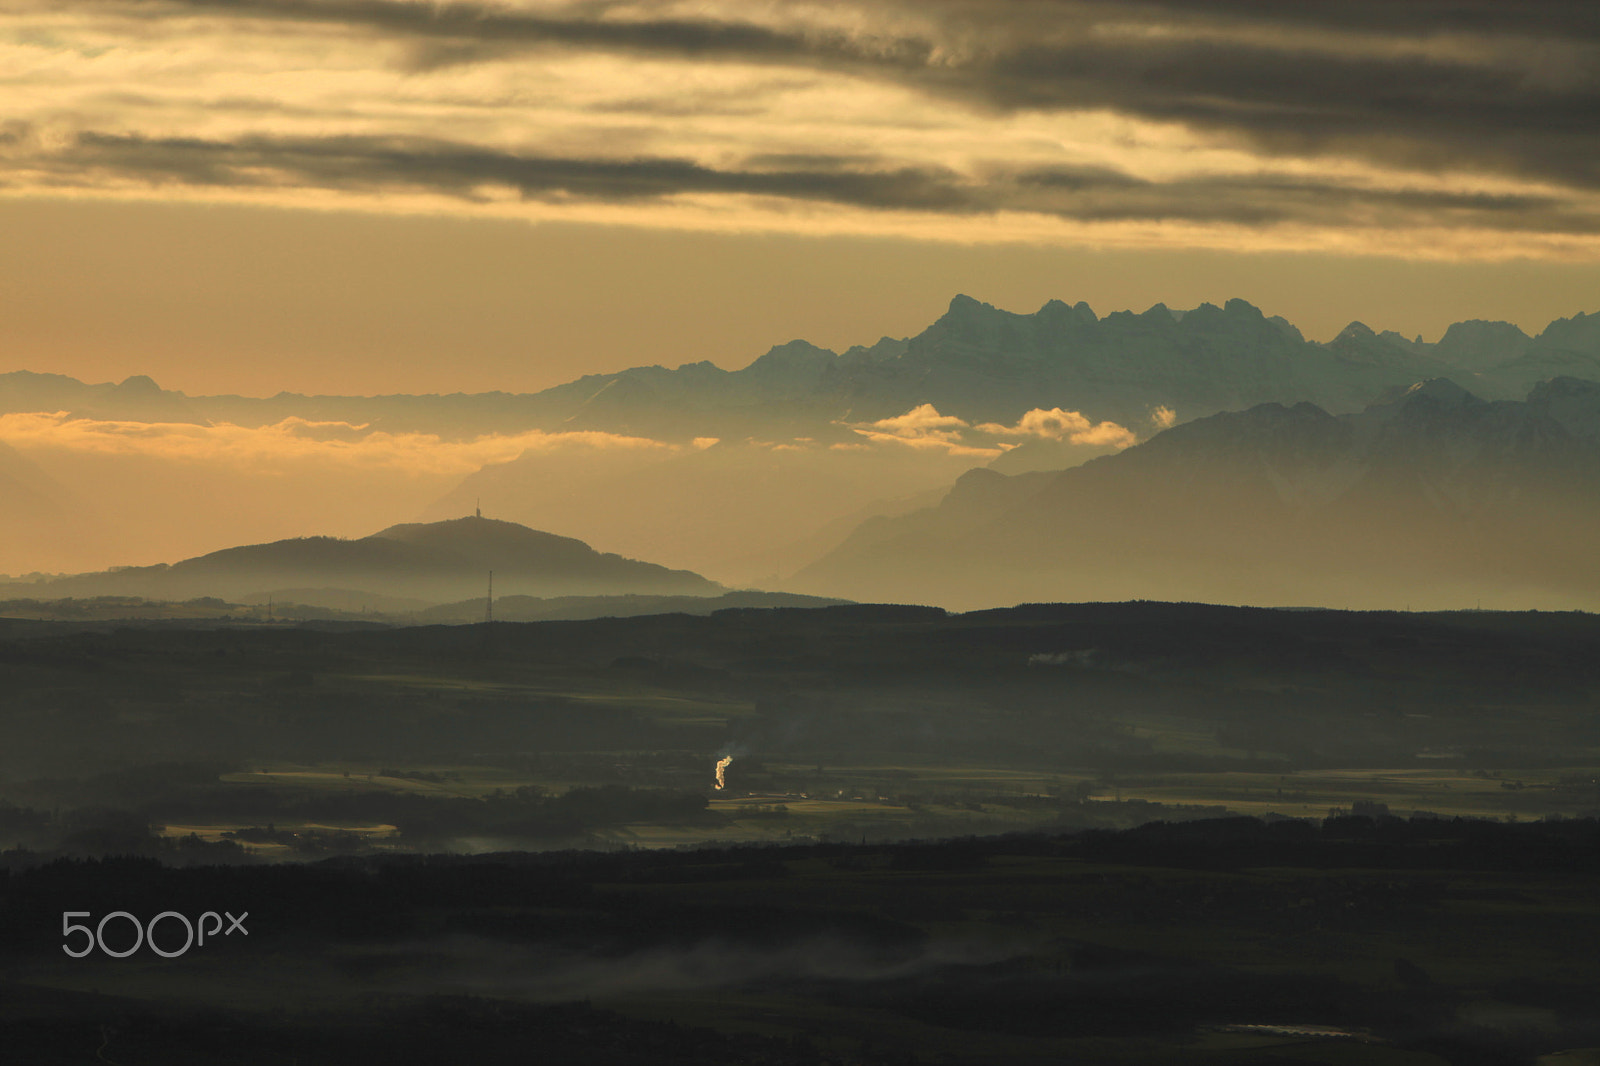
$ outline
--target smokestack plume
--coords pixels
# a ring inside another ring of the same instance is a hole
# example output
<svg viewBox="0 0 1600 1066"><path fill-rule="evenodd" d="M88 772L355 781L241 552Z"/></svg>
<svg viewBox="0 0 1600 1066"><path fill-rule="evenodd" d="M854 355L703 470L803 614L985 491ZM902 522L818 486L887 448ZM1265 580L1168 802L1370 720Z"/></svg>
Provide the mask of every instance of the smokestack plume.
<svg viewBox="0 0 1600 1066"><path fill-rule="evenodd" d="M716 763L715 770L716 781L715 786L716 790L721 790L725 788L725 780L724 776L725 770L733 761L733 757L729 755L723 757Z"/></svg>

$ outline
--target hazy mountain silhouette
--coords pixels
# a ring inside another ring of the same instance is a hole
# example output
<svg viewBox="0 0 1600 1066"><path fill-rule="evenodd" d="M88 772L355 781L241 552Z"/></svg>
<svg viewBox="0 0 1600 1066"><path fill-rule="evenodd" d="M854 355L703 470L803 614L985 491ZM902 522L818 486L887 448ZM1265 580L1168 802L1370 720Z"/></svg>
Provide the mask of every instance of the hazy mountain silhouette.
<svg viewBox="0 0 1600 1066"><path fill-rule="evenodd" d="M591 428L666 429L668 411L693 411L701 417L698 432L747 430L755 413L769 436L775 424L890 418L925 402L969 420L1012 421L1029 409L1057 406L1128 425L1142 424L1154 406L1171 407L1182 419L1269 402L1313 402L1335 413L1356 412L1389 388L1464 371L1473 389L1497 399L1523 395L1533 383L1554 376L1600 377L1600 315L1557 320L1534 339L1509 323L1475 321L1456 324L1434 345L1354 322L1329 343L1308 342L1293 325L1238 299L1179 312L1158 304L1142 313L1123 311L1099 317L1086 305L1052 300L1032 314L1015 314L958 294L943 315L920 334L835 353L798 340L777 346L741 370L725 372L705 362L671 369L647 366L588 378L539 394L540 401L568 411L566 424Z"/></svg>
<svg viewBox="0 0 1600 1066"><path fill-rule="evenodd" d="M798 575L794 588L866 599L910 600L961 606L1023 601L1164 598L1236 603L1470 607L1475 604L1555 607L1600 606L1600 430L1600 384L1563 378L1535 388L1526 401L1485 401L1447 380L1436 378L1352 415L1335 416L1310 403L1261 405L1180 425L1128 450L1055 474L967 473L936 508L864 524L844 545Z"/></svg>
<svg viewBox="0 0 1600 1066"><path fill-rule="evenodd" d="M307 537L226 549L172 564L73 576L28 589L36 596L132 595L173 600L209 596L240 600L267 589L333 587L430 602L455 601L486 587L489 572L493 570L496 593L546 596L635 594L716 595L726 590L697 574L595 551L584 542L493 519L469 517L433 523L395 526L365 538L348 540L326 537Z"/></svg>
<svg viewBox="0 0 1600 1066"><path fill-rule="evenodd" d="M93 418L267 425L292 417L315 421L346 421L376 429L468 436L497 431L584 429L667 438L809 435L841 418L858 421L896 416L924 402L969 420L1013 421L1027 409L1058 406L1127 425L1141 423L1155 405L1171 407L1181 420L1268 402L1313 402L1334 413L1356 412L1386 389L1437 376L1456 376L1490 399L1522 396L1533 383L1556 376L1600 378L1600 314L1558 319L1533 338L1507 322L1458 322L1432 345L1354 322L1329 343L1307 342L1294 326L1239 299L1179 312L1159 304L1141 313L1122 311L1099 317L1085 304L1051 300L1033 314L1015 314L958 294L944 315L916 336L835 352L798 340L776 346L741 370L727 371L705 361L678 367L644 366L582 378L535 394L350 397L281 393L273 397L185 396L137 375L119 384L88 385L59 375L19 372L0 375L0 411L65 410Z"/></svg>
<svg viewBox="0 0 1600 1066"><path fill-rule="evenodd" d="M191 398L179 391L162 389L147 375L134 375L119 383L86 384L65 375L17 371L0 375L0 412L66 411L76 417L144 422L205 423L206 397Z"/></svg>
<svg viewBox="0 0 1600 1066"><path fill-rule="evenodd" d="M346 533L401 518L441 519L468 511L479 497L502 517L741 584L765 585L839 543L839 524L852 516L897 514L906 498L943 488L966 469L990 463L1002 474L1065 469L1166 425L1266 403L1312 403L1333 415L1350 414L1419 380L1447 376L1487 400L1521 398L1533 384L1561 376L1600 381L1600 314L1556 320L1534 337L1505 322L1457 322L1434 344L1353 323L1328 343L1307 342L1295 327L1240 300L1181 311L1162 307L1097 316L1087 305L1051 301L1032 314L1016 314L958 295L944 314L918 335L832 352L799 339L778 345L740 370L726 371L706 362L592 375L531 395L190 397L141 377L91 386L56 374L0 374L0 412L65 412L88 420L186 423L175 429L132 435L120 427L65 424L34 454L55 479L118 520L118 538L97 549L73 548L91 523L62 519L44 539L15 536L9 569L80 569L193 554L212 544L276 539L310 527ZM871 423L931 409L967 422L958 442L870 434ZM1123 428L1092 440L1020 429L1025 413L1057 409ZM463 456L505 455L484 441L533 430L520 457L464 473ZM436 464L395 461L408 450L444 457ZM454 452L408 432L475 444Z"/></svg>
<svg viewBox="0 0 1600 1066"><path fill-rule="evenodd" d="M497 513L531 525L568 530L590 539L602 538L633 554L649 554L739 584L768 584L773 574L791 571L842 541L850 526L834 529L838 519L905 509L895 502L899 497L939 490L980 458L919 454L897 447L839 451L817 442L801 447L746 441L728 441L663 457L618 449L578 461L557 453L531 451L512 462L489 466L469 477L424 512L424 519L462 512L480 498Z"/></svg>

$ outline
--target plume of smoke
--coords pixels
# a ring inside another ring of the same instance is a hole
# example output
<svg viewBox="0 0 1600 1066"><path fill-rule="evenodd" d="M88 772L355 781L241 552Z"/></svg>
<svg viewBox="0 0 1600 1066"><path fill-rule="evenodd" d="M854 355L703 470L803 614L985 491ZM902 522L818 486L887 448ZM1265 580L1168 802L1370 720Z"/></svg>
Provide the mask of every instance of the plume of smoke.
<svg viewBox="0 0 1600 1066"><path fill-rule="evenodd" d="M715 767L715 775L716 777L715 788L721 790L725 788L725 769L733 762L733 755L726 755L719 759Z"/></svg>

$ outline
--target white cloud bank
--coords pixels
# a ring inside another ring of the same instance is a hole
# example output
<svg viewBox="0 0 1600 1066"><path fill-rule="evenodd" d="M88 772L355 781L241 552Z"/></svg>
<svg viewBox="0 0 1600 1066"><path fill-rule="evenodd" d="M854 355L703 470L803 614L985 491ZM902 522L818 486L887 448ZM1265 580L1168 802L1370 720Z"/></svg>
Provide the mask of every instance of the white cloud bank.
<svg viewBox="0 0 1600 1066"><path fill-rule="evenodd" d="M285 473L301 468L356 470L382 468L390 472L433 477L461 477L489 464L509 461L527 452L566 452L574 456L621 450L669 455L681 448L650 439L593 431L550 433L535 430L516 434L489 434L459 442L424 433L392 433L346 422L315 422L293 417L259 428L223 424L153 423L76 418L65 412L0 414L0 440L26 453L36 451L136 457ZM703 448L716 441L712 438L698 438L692 447Z"/></svg>
<svg viewBox="0 0 1600 1066"><path fill-rule="evenodd" d="M1028 410L1014 426L995 423L972 424L958 417L941 414L933 404L922 404L899 416L870 422L840 423L873 443L927 449L943 449L951 454L993 459L1023 439L1059 441L1091 448L1125 448L1139 442L1137 434L1113 421L1094 422L1079 412L1057 408Z"/></svg>

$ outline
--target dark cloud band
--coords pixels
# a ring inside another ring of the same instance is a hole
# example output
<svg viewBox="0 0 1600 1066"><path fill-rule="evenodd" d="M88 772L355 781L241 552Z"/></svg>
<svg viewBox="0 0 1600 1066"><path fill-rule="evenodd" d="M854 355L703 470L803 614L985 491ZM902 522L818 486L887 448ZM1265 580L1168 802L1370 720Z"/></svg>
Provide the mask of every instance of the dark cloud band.
<svg viewBox="0 0 1600 1066"><path fill-rule="evenodd" d="M880 210L916 210L962 217L1017 210L1079 221L1175 221L1267 227L1286 224L1391 226L1443 225L1504 231L1594 233L1600 222L1557 198L1348 187L1328 182L1267 176L1150 182L1107 168L998 168L977 177L933 168L875 166L871 160L829 156L753 156L742 167L716 168L675 158L600 159L500 152L448 141L370 137L284 138L248 137L230 141L86 133L65 146L10 153L11 166L59 184L139 181L201 186L318 188L370 194L422 191L473 200L484 195L485 186L513 190L523 199L548 202L644 203L690 194L743 195Z"/></svg>
<svg viewBox="0 0 1600 1066"><path fill-rule="evenodd" d="M1467 169L1600 189L1600 163L1593 148L1600 131L1600 7L1591 3L1488 0L1171 0L1112 4L1063 0L922 0L916 5L856 2L865 22L898 9L915 12L924 31L874 34L783 28L724 19L644 18L635 4L629 18L609 17L605 5L576 4L552 16L482 5L335 0L108 0L96 7L154 14L184 11L247 19L330 23L411 42L410 61L420 68L504 56L530 48L598 49L690 60L782 64L888 81L980 109L1062 111L1102 108L1147 119L1180 123L1203 134L1238 141L1266 153L1349 156L1419 170ZM1479 35L1469 53L1427 52L1431 38L1443 32ZM1308 42L1307 28L1343 36L1337 49Z"/></svg>
<svg viewBox="0 0 1600 1066"><path fill-rule="evenodd" d="M510 187L529 199L576 199L607 202L640 201L693 193L741 194L838 203L881 209L972 210L973 200L947 172L915 168L869 170L829 168L725 170L675 158L601 159L506 153L463 144L412 138L355 137L299 138L249 137L231 141L89 133L79 135L72 146L40 161L63 176L79 173L226 186L304 186L355 191L394 191L408 188L473 198L484 185Z"/></svg>

